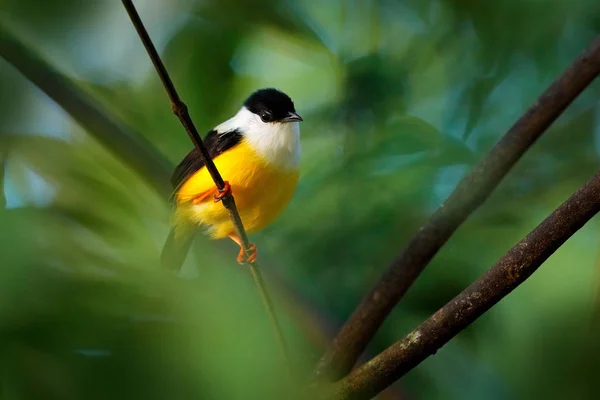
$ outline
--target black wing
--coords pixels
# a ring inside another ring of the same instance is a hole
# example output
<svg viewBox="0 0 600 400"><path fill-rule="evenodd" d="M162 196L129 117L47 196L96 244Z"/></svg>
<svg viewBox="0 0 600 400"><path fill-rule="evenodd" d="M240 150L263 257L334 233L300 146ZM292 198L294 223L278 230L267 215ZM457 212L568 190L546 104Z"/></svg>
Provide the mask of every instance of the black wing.
<svg viewBox="0 0 600 400"><path fill-rule="evenodd" d="M218 133L214 130L211 130L204 139L204 144L207 149L209 154L213 159L220 154L236 145L241 141L242 137L241 133L237 130ZM175 169L171 179L171 184L176 191L186 180L205 165L198 150L195 148L188 153Z"/></svg>

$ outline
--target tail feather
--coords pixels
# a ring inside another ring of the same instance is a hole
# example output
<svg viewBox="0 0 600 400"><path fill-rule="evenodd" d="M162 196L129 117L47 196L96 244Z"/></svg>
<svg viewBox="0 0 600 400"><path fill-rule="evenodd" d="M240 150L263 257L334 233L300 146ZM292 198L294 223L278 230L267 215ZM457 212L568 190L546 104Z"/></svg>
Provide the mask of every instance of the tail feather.
<svg viewBox="0 0 600 400"><path fill-rule="evenodd" d="M161 265L165 268L174 271L179 271L184 263L194 238L194 230L186 229L181 230L176 226L171 229L163 247L161 254Z"/></svg>

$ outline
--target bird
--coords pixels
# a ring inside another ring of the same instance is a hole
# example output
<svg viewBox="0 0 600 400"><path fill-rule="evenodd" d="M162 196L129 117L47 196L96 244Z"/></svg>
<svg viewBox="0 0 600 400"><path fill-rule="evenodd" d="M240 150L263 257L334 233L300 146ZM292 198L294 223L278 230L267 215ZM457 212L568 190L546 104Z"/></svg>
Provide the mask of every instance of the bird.
<svg viewBox="0 0 600 400"><path fill-rule="evenodd" d="M229 238L241 247L237 259L238 263L254 263L257 257L256 247L252 242L248 256L227 211L219 202L228 192L234 196L238 212L248 235L259 231L274 221L290 202L299 181L300 171L300 123L304 120L296 111L292 99L281 90L273 88L261 88L248 96L239 110L233 117L218 125L205 135L204 144L224 180L225 186L222 192L218 190L196 148L189 152L174 170L171 180L173 191L171 198L173 206L171 228L161 253L161 263L168 269L179 270L183 264L197 231L202 230L212 239Z"/></svg>

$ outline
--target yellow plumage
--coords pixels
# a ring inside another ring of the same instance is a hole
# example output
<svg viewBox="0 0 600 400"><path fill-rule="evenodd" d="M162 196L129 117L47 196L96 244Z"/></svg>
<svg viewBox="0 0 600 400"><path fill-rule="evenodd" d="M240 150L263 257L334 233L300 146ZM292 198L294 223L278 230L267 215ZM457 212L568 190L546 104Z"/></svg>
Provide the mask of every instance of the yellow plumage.
<svg viewBox="0 0 600 400"><path fill-rule="evenodd" d="M221 196L231 190L246 232L250 234L263 228L273 221L291 200L299 178L300 150L300 134L299 123L303 120L295 111L293 101L284 93L272 87L255 91L233 117L217 126L207 134L204 141L208 151L221 175L228 184ZM196 152L192 151L180 163L173 174L172 183L176 189L175 198L176 205L172 227L161 254L161 261L166 268L179 270L191 245L197 228L204 229L211 238L218 239L228 237L241 247L237 259L241 263L254 263L257 257L256 247L253 243L245 244L237 234L227 209L219 202L215 202L215 196L218 192L210 175Z"/></svg>
<svg viewBox="0 0 600 400"><path fill-rule="evenodd" d="M291 200L299 178L299 169L284 170L275 167L250 145L245 138L239 144L216 157L214 161L224 180L228 181L244 226L248 233L253 233L263 228L275 219ZM207 228L207 233L213 238L218 240L236 232L227 211L222 204L214 202L214 193L215 185L208 171L203 167L189 178L179 189L176 195L177 204L176 219L190 220ZM205 194L207 196L198 204L193 204L191 200Z"/></svg>

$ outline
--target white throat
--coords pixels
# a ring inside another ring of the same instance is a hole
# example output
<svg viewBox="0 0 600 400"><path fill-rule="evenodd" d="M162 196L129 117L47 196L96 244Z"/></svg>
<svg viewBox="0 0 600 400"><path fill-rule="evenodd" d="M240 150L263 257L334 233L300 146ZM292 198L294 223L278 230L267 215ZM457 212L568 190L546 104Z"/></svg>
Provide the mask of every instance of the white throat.
<svg viewBox="0 0 600 400"><path fill-rule="evenodd" d="M275 123L264 123L259 116L253 113L243 106L236 115L215 128L216 132L225 132L237 129L239 130L248 144L270 163L279 168L289 170L298 168L300 161L300 143L299 139L300 133L298 122Z"/></svg>

